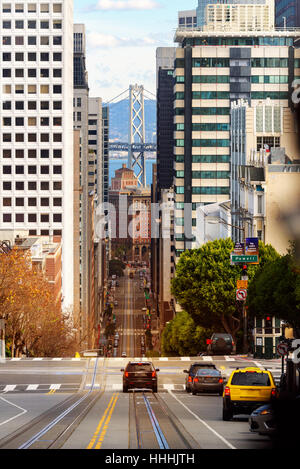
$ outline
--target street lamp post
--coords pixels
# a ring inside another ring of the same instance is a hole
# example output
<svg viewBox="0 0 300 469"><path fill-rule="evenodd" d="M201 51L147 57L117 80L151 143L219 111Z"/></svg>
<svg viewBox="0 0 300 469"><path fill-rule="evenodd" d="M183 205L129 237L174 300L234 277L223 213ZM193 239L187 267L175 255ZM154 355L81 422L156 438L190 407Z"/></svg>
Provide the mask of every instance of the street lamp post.
<svg viewBox="0 0 300 469"><path fill-rule="evenodd" d="M5 359L6 355L5 334L5 319L1 315L0 320L0 359ZM0 255L8 255L11 251L11 246L9 241L0 241Z"/></svg>

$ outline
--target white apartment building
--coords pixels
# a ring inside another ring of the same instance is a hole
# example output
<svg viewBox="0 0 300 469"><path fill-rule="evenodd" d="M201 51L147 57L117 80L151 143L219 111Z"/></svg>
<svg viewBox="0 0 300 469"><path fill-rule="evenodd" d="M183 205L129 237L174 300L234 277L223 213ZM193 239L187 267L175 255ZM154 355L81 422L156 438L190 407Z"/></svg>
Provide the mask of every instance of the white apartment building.
<svg viewBox="0 0 300 469"><path fill-rule="evenodd" d="M73 111L73 0L56 0L10 1L0 3L0 24L1 28L0 49L0 91L0 114L1 130L0 169L1 188L0 197L0 230L28 230L29 235L46 236L61 235L63 242L63 307L72 308L73 300Z"/></svg>

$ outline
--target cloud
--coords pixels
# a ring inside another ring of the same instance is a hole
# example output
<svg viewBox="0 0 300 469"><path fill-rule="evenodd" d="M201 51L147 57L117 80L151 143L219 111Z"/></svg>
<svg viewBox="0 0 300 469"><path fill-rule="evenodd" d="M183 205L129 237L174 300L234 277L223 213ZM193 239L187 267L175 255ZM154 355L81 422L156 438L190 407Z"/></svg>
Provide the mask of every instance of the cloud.
<svg viewBox="0 0 300 469"><path fill-rule="evenodd" d="M153 37L147 36L140 38L117 37L117 36L95 32L91 32L87 34L88 47L92 49L105 48L134 47L142 47L149 46L153 47L157 46L162 45L162 41L158 41Z"/></svg>
<svg viewBox="0 0 300 469"><path fill-rule="evenodd" d="M155 9L161 6L154 0L99 0L93 7L94 10L100 10L104 11L119 10L117 11L124 10L150 10Z"/></svg>

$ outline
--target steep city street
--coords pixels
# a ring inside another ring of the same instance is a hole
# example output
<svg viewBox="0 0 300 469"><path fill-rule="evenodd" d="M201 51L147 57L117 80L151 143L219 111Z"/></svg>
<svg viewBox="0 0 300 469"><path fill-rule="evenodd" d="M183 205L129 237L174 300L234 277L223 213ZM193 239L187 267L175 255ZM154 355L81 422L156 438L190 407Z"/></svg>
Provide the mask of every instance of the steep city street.
<svg viewBox="0 0 300 469"><path fill-rule="evenodd" d="M0 448L124 449L151 448L189 449L244 448L260 449L273 447L269 438L249 433L248 416L240 416L229 422L222 421L222 397L213 394L193 395L185 393L185 371L195 361L210 364L214 363L226 379L237 367L255 366L270 369L277 382L280 375L280 360L254 360L245 356L191 357L171 358L163 357L150 360L158 371L158 395L143 391L122 393L122 370L130 360L148 361L141 357L140 339L144 333L143 322L144 292L140 288L139 276L130 279L127 271L124 278L120 279L115 295L118 305L115 310L120 341L117 358L45 359L13 359L0 362ZM152 418L147 409L154 412L160 436L154 430ZM126 359L120 356L126 351Z"/></svg>

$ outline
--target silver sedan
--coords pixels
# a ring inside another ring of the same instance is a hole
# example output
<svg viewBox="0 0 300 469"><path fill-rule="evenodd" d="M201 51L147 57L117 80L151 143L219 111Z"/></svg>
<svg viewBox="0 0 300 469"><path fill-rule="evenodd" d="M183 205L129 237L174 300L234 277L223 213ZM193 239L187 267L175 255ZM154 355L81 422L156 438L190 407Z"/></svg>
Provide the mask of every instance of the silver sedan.
<svg viewBox="0 0 300 469"><path fill-rule="evenodd" d="M260 407L253 412L250 417L249 420L250 431L262 435L270 436L274 436L276 432L276 426L274 421L274 417L272 407L269 403L265 405Z"/></svg>

